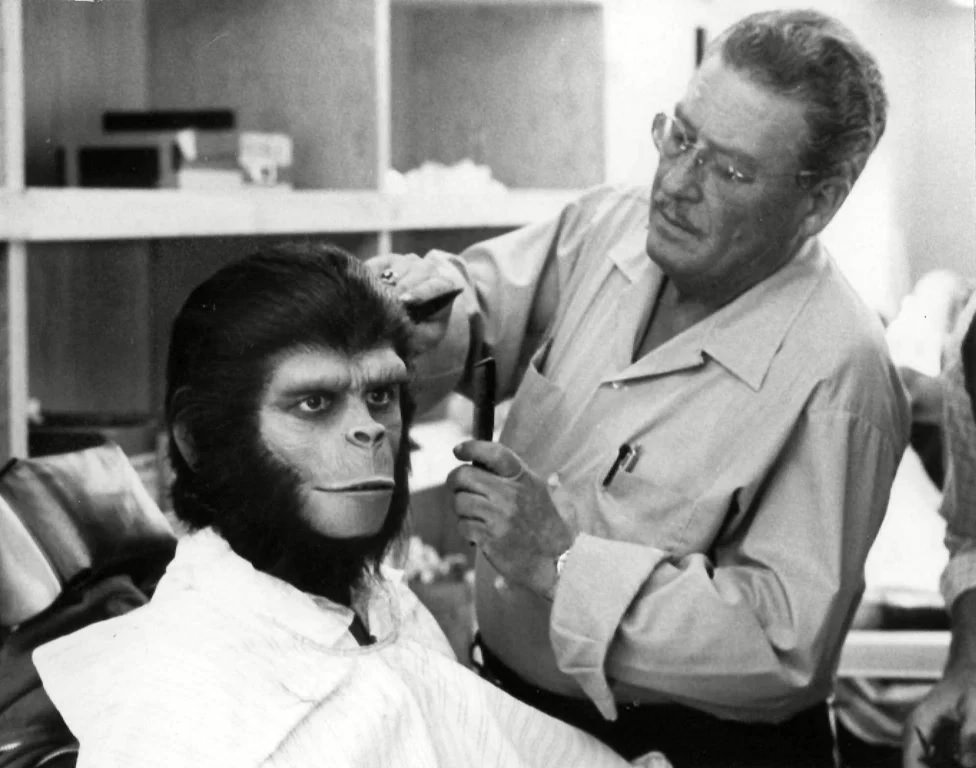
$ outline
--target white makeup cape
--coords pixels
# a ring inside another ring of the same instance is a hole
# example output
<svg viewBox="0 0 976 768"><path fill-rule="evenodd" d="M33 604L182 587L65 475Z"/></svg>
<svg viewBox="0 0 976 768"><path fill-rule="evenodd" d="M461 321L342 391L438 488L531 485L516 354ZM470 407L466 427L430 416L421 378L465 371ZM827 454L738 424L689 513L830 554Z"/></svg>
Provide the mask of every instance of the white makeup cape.
<svg viewBox="0 0 976 768"><path fill-rule="evenodd" d="M368 608L370 630L379 641L360 648L347 630L351 614L346 608L314 599L281 581L253 569L216 534L206 530L184 537L150 604L121 617L99 623L41 647L33 654L45 687L81 745L78 768L260 766L493 767L623 768L627 763L591 737L516 701L457 663L436 623L405 585L391 577L374 585ZM654 752L634 764L651 767L668 765Z"/></svg>

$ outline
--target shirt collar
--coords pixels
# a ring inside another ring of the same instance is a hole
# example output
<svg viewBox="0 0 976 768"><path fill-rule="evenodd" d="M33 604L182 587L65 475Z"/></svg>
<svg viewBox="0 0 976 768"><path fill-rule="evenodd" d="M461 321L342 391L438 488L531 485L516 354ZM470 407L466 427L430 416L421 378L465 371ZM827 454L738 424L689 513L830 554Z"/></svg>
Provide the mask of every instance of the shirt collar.
<svg viewBox="0 0 976 768"><path fill-rule="evenodd" d="M353 616L351 609L323 598L307 594L280 579L255 569L249 562L235 553L224 539L212 529L206 528L187 535L179 541L176 554L154 595L154 600L164 600L190 590L206 599L215 601L223 611L241 616L244 622L250 616L264 616L279 625L314 642L342 652L355 652L361 649L348 630ZM398 628L397 609L394 593L377 579L362 596L368 612L370 633L377 637L377 644L362 647L362 651L374 650L395 640Z"/></svg>
<svg viewBox="0 0 976 768"><path fill-rule="evenodd" d="M822 247L815 238L811 238L787 264L716 312L706 320L707 326L702 336L701 349L708 355L755 390L759 390L773 360L794 320L822 278L827 257Z"/></svg>
<svg viewBox="0 0 976 768"><path fill-rule="evenodd" d="M643 226L629 226L623 229L619 239L608 251L608 256L610 260L631 284L638 282L651 269L658 270L648 255L646 248L647 231L646 222L647 211L650 204L649 192L645 190L634 192L637 201L634 206L634 210L639 212Z"/></svg>
<svg viewBox="0 0 976 768"><path fill-rule="evenodd" d="M760 389L774 357L797 315L823 276L827 254L817 238L810 238L786 265L705 319L688 338L690 342L756 391ZM646 253L646 231L636 227L608 251L608 258L633 286L648 275L647 291L655 297L664 274Z"/></svg>

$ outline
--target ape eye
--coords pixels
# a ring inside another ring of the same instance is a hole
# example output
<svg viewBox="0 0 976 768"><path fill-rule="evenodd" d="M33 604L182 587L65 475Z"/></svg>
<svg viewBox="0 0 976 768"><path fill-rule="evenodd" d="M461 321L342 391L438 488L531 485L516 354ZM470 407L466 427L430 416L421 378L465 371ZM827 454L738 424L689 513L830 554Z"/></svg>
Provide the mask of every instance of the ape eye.
<svg viewBox="0 0 976 768"><path fill-rule="evenodd" d="M390 386L368 391L366 397L368 405L374 408L382 408L390 406L396 399L397 392L396 387Z"/></svg>
<svg viewBox="0 0 976 768"><path fill-rule="evenodd" d="M331 403L331 399L323 395L311 395L302 399L298 405L299 410L304 413L319 413L326 410Z"/></svg>

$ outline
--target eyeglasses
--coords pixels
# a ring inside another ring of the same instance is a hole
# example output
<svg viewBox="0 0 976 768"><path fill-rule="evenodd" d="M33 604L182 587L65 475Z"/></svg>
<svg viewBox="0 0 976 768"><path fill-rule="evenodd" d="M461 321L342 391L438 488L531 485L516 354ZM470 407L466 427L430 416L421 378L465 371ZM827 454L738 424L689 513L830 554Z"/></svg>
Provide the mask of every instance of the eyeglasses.
<svg viewBox="0 0 976 768"><path fill-rule="evenodd" d="M722 188L732 188L743 187L755 183L761 176L770 177L781 176L785 174L760 174L743 160L735 157L703 141L696 140L689 129L678 119L664 113L657 113L652 124L652 137L655 145L662 157L674 159L693 151L692 160L694 166L704 168L707 175ZM803 189L808 189L818 174L809 170L801 170L794 175L797 184Z"/></svg>

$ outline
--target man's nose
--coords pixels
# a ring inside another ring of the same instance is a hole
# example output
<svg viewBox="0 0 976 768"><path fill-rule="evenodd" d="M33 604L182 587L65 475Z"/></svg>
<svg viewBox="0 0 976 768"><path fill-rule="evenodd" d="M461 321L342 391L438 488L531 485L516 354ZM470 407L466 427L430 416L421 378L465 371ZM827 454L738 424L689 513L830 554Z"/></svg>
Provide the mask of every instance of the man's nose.
<svg viewBox="0 0 976 768"><path fill-rule="evenodd" d="M695 201L700 200L703 194L702 186L705 172L704 166L705 158L701 155L702 149L697 147L672 159L669 164L663 171L661 182L661 186L670 196Z"/></svg>
<svg viewBox="0 0 976 768"><path fill-rule="evenodd" d="M386 430L384 426L374 421L360 423L349 428L346 433L346 440L353 445L359 447L368 448L373 447L381 443L386 434Z"/></svg>

